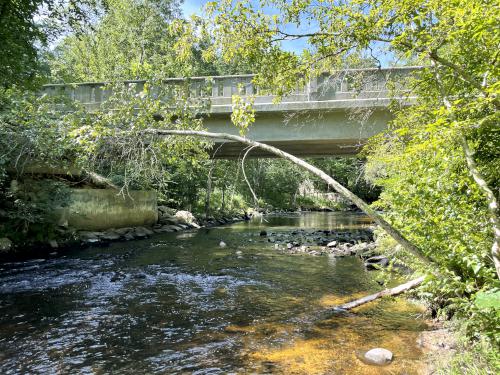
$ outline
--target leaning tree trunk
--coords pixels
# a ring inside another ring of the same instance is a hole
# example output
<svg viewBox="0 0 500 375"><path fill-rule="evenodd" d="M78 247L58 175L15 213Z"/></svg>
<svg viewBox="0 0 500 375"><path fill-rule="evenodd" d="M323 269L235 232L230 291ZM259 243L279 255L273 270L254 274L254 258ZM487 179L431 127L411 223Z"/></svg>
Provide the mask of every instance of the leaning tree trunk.
<svg viewBox="0 0 500 375"><path fill-rule="evenodd" d="M473 179L480 189L486 196L494 238L491 250L491 254L497 275L497 276L500 281L500 230L499 205L498 201L493 191L488 184L477 166L474 157L474 153L470 148L465 134L463 133L459 135L462 148L465 158L467 167ZM449 111L452 119L456 121L456 117L453 111L453 107L444 88L439 70L437 62L435 60L432 64L434 68L434 72L442 97L442 101L444 105ZM499 107L498 101L495 101L495 106Z"/></svg>
<svg viewBox="0 0 500 375"><path fill-rule="evenodd" d="M488 207L490 215L490 222L492 226L494 237L491 252L492 257L498 278L500 279L500 225L498 201L493 191L489 186L479 170L475 161L473 152L470 148L467 140L464 135L461 138L462 148L463 148L468 169L475 182L486 197L488 203Z"/></svg>
<svg viewBox="0 0 500 375"><path fill-rule="evenodd" d="M370 217L406 250L413 255L423 263L429 265L433 264L432 260L427 257L420 249L408 240L395 228L365 202L360 198L317 167L310 164L301 159L270 145L254 141L244 137L223 133L213 133L204 131L186 130L149 129L144 131L147 134L154 134L160 136L169 136L173 135L184 136L196 136L215 139L224 139L239 142L255 148L259 148L270 153L290 161L319 177L332 187L337 192L354 203L359 208Z"/></svg>

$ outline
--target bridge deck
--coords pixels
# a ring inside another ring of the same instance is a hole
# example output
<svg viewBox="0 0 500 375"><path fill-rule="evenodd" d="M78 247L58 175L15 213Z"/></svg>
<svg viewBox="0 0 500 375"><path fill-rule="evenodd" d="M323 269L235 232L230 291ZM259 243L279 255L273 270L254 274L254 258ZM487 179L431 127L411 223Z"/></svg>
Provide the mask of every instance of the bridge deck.
<svg viewBox="0 0 500 375"><path fill-rule="evenodd" d="M204 121L208 130L236 134L237 130L230 122L233 94L245 97L253 96L257 120L248 133L249 138L275 145L297 155L310 156L356 154L367 138L383 130L390 118L387 107L393 96L392 91L405 93L399 99L407 102L410 99L404 90L406 78L420 67L401 67L384 69L352 69L339 71L334 74L322 74L277 102L275 96L260 90L252 83L254 75L241 75L206 77L173 78L162 81L163 86L187 90L189 97L204 99L210 102L208 114ZM50 95L63 94L82 103L90 110L99 108L112 94L106 83L97 83L59 84L44 85L42 93ZM228 143L215 144L216 157L226 158L237 157L243 150L239 145ZM145 80L126 81L125 85L139 93L144 90ZM367 110L363 119L355 113ZM254 156L260 155L255 151Z"/></svg>

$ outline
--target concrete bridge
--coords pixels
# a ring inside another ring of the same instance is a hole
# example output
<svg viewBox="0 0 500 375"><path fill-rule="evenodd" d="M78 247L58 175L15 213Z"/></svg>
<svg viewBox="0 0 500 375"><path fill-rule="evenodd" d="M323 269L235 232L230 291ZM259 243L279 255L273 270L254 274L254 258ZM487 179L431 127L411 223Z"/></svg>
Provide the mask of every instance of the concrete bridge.
<svg viewBox="0 0 500 375"><path fill-rule="evenodd" d="M385 69L352 69L340 71L333 75L328 74L321 75L276 103L276 96L261 93L252 83L253 75L240 75L165 79L164 85L187 85L190 96L209 99L211 108L204 115L204 124L208 131L237 134L238 130L231 122L230 117L232 110L232 96L236 94L255 98L254 104L256 119L247 134L248 138L272 145L298 156L327 156L356 154L368 138L384 130L391 117L388 107L391 100L398 100L408 103L412 100L404 89L404 83L409 75L420 67L401 67ZM53 84L43 86L43 92L48 94L63 93L81 102L89 109L97 108L111 93L104 88L105 83L81 83L69 85ZM217 158L233 158L242 155L242 145L233 142L215 143L213 156ZM142 91L145 81L127 81L126 84L133 85L138 92ZM251 156L268 156L254 149ZM398 98L391 95L391 88L400 93Z"/></svg>

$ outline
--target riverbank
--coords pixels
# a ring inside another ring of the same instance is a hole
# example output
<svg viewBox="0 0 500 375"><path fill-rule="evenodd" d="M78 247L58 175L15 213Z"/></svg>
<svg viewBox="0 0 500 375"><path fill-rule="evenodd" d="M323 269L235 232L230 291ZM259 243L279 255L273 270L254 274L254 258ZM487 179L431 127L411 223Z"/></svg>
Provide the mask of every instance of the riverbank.
<svg viewBox="0 0 500 375"><path fill-rule="evenodd" d="M217 218L197 218L188 211L172 209L164 206L159 206L158 211L159 220L154 226L144 226L115 228L99 231L88 231L82 230L78 231L71 228L59 227L56 232L57 236L52 239L38 242L23 246L17 246L8 239L8 245L0 253L0 262L18 261L39 258L48 258L60 256L69 250L78 247L82 249L91 246L106 247L114 242L138 240L148 238L157 234L179 232L194 229L207 228L235 223L251 219L251 215L245 214L221 215Z"/></svg>

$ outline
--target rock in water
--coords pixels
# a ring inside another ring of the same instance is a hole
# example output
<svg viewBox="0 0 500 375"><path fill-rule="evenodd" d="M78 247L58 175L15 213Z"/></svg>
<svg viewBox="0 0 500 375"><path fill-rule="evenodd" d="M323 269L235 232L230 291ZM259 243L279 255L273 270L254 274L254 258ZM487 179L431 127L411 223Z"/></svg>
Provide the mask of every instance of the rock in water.
<svg viewBox="0 0 500 375"><path fill-rule="evenodd" d="M365 260L365 266L367 269L376 270L388 266L389 262L388 258L384 256L378 255L380 256L374 256L369 258Z"/></svg>
<svg viewBox="0 0 500 375"><path fill-rule="evenodd" d="M224 248L228 245L223 241L221 240L219 244L219 246L222 248Z"/></svg>
<svg viewBox="0 0 500 375"><path fill-rule="evenodd" d="M5 252L9 251L12 247L12 241L9 239L5 237L4 238L0 238L0 251Z"/></svg>
<svg viewBox="0 0 500 375"><path fill-rule="evenodd" d="M364 358L368 363L378 365L384 365L389 364L392 360L393 356L392 352L386 349L382 348L374 348L365 353Z"/></svg>
<svg viewBox="0 0 500 375"><path fill-rule="evenodd" d="M260 236L267 236L267 232L265 230L261 230L263 231L260 231Z"/></svg>

